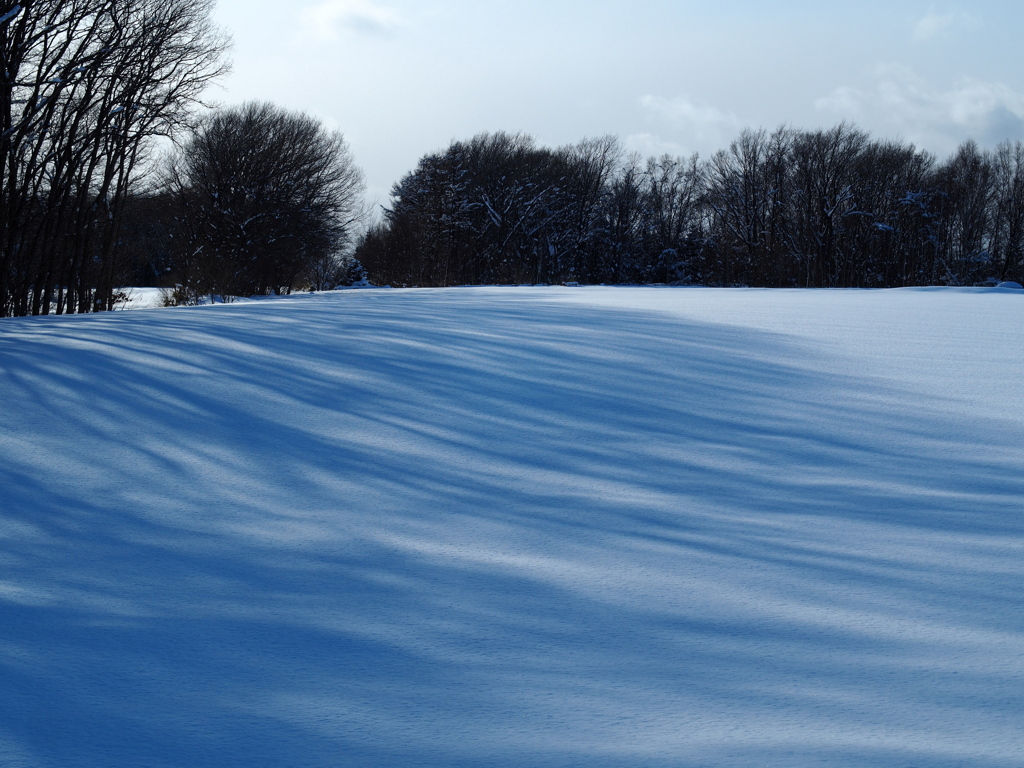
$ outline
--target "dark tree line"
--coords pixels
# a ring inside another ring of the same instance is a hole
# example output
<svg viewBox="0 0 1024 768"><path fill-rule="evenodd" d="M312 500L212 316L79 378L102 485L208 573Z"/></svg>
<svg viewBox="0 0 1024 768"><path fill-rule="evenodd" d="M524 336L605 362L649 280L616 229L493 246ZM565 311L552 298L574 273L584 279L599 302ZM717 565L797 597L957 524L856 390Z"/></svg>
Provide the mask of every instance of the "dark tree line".
<svg viewBox="0 0 1024 768"><path fill-rule="evenodd" d="M112 308L115 286L129 268L119 247L120 229L133 192L149 163L154 138L176 134L186 124L206 85L224 71L223 55L227 42L210 23L211 0L24 0L0 3L0 185L0 316L84 312Z"/></svg>
<svg viewBox="0 0 1024 768"><path fill-rule="evenodd" d="M624 153L616 138L608 137L555 149L539 147L529 136L486 133L422 158L416 169L396 184L382 221L366 234L355 253L376 283L434 286L487 283L692 283L715 285L826 287L879 287L970 284L990 278L1020 280L1024 271L1024 143L1006 143L989 152L968 141L945 162L906 143L877 140L847 123L828 130L747 130L726 149L707 159L665 157L646 159Z"/></svg>

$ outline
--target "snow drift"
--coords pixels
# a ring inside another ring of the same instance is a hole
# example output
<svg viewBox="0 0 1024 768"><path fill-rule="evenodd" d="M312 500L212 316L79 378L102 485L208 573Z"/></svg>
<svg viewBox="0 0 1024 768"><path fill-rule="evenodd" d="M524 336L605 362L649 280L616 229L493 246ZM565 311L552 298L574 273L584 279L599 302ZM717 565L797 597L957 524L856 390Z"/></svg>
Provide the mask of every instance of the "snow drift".
<svg viewBox="0 0 1024 768"><path fill-rule="evenodd" d="M654 766L1018 766L1024 739L1024 374L1024 304L1020 292L983 290L784 291L624 288L483 288L335 293L219 306L0 322L0 763L4 768L218 766Z"/></svg>

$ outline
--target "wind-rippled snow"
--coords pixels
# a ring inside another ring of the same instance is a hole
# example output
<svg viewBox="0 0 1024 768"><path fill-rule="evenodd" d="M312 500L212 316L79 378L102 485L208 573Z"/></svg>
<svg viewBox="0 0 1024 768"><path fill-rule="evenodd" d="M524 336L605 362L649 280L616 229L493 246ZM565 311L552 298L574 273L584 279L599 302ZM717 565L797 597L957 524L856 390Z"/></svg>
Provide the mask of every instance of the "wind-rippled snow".
<svg viewBox="0 0 1024 768"><path fill-rule="evenodd" d="M553 287L344 292L197 308L0 321L0 761L4 768L271 766L564 767L855 766L923 768L1021 766L1024 740L1024 294L1007 290L788 291Z"/></svg>

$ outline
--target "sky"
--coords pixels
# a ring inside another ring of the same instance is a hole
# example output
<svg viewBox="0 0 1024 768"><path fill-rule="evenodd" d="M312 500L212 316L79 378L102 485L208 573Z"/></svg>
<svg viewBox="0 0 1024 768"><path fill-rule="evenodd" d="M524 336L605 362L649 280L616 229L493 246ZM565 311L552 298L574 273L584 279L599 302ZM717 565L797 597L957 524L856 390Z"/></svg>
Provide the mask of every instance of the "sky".
<svg viewBox="0 0 1024 768"><path fill-rule="evenodd" d="M727 146L744 127L825 127L847 119L880 138L902 139L944 157L969 137L986 146L1024 138L1024 48L1018 41L1024 26L1024 4L1016 0L975 0L971 3L865 0L855 3L735 0L487 0L295 0L283 11L279 0L219 0L214 19L233 37L233 71L209 97L227 106L256 98L308 113L344 133L367 178L369 198L384 205L391 187L426 154L483 131L526 132L550 147L608 134L618 135L627 149L646 155L708 155Z"/></svg>

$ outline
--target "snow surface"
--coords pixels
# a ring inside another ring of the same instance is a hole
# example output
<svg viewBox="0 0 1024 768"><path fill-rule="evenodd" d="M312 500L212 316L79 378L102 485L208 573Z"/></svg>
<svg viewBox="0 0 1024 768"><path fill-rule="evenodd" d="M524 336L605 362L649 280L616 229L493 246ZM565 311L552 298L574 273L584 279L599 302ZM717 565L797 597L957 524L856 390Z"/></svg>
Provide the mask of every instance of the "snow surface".
<svg viewBox="0 0 1024 768"><path fill-rule="evenodd" d="M115 289L116 292L121 292L127 297L126 301L118 303L116 310L131 309L150 309L164 306L164 289L148 287L127 287Z"/></svg>
<svg viewBox="0 0 1024 768"><path fill-rule="evenodd" d="M1024 364L1024 296L991 290L800 291L551 287L336 292L204 307L0 321L0 764L5 768L219 766L633 767L782 766L990 767L1024 765Z"/></svg>

